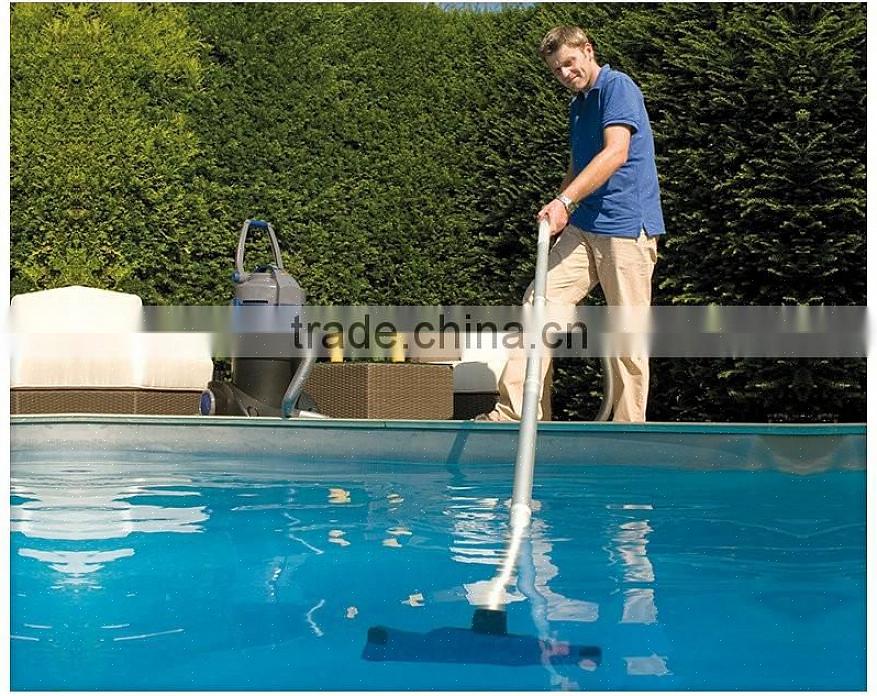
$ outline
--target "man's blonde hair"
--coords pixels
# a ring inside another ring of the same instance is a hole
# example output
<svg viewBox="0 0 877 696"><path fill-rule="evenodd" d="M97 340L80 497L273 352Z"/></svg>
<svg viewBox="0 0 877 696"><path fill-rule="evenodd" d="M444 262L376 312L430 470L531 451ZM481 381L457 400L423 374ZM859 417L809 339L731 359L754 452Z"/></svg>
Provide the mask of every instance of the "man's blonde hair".
<svg viewBox="0 0 877 696"><path fill-rule="evenodd" d="M582 28L576 26L562 25L554 28L549 31L542 40L539 47L539 54L544 59L558 50L561 46L567 46L583 49L585 45L589 44L596 50L596 44Z"/></svg>

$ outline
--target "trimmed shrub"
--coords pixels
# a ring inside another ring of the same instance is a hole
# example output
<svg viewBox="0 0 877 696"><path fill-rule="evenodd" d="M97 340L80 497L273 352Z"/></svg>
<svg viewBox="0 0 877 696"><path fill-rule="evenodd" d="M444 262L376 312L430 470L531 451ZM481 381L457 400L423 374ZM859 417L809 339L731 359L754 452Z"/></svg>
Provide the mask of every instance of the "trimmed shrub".
<svg viewBox="0 0 877 696"><path fill-rule="evenodd" d="M202 183L193 176L193 162L200 146L190 129L187 105L201 82L200 45L185 21L185 10L169 5L64 5L18 4L12 10L11 225L12 293L73 284L82 284L139 293L147 303L198 301L204 288L192 292L189 270L198 260L199 232L207 220Z"/></svg>

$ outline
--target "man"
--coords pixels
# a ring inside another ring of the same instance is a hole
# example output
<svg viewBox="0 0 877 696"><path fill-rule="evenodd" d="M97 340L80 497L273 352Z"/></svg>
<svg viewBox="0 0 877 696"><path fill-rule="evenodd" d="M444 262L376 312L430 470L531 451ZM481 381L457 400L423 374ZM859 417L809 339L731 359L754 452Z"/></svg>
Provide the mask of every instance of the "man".
<svg viewBox="0 0 877 696"><path fill-rule="evenodd" d="M561 234L550 252L546 294L548 304L573 307L600 283L608 305L630 307L651 305L651 280L656 258L657 236L665 233L659 190L652 133L642 94L630 77L596 61L593 41L580 27L562 26L550 30L541 43L539 53L555 77L575 95L570 103L570 163L557 196L541 208L536 218L549 220L552 235ZM614 384L613 421L645 422L649 375L647 355L609 358ZM499 382L499 401L492 412L479 416L477 420L504 421L519 420L522 409L525 360L520 354L508 361ZM543 386L549 365L548 359L543 361ZM532 284L523 300L532 303ZM547 403L547 386L541 402Z"/></svg>

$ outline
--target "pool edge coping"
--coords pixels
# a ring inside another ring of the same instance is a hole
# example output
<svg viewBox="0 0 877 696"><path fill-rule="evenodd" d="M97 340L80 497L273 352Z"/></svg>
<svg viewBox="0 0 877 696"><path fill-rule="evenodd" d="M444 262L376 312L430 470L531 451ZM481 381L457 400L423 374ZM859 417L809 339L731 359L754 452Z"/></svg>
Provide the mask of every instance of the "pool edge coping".
<svg viewBox="0 0 877 696"><path fill-rule="evenodd" d="M519 429L516 422L499 423L452 420L315 419L288 419L261 417L132 415L122 414L18 414L10 416L10 426L83 424L88 425L148 425L200 427L231 426L249 428L295 428L389 430L446 430L499 432ZM825 435L867 435L867 423L822 424L818 423L725 423L673 422L622 423L587 421L553 421L539 423L539 431L562 433L608 432L671 433L706 433L713 434L810 436Z"/></svg>

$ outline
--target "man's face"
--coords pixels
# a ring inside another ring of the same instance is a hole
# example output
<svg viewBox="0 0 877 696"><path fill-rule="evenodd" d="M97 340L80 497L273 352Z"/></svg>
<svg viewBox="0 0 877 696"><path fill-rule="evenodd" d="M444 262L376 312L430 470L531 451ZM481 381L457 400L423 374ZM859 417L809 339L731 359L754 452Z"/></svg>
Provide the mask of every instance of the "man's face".
<svg viewBox="0 0 877 696"><path fill-rule="evenodd" d="M586 44L583 48L564 45L546 57L546 62L549 68L555 76L567 89L578 92L590 87L595 65L593 49L590 44Z"/></svg>

